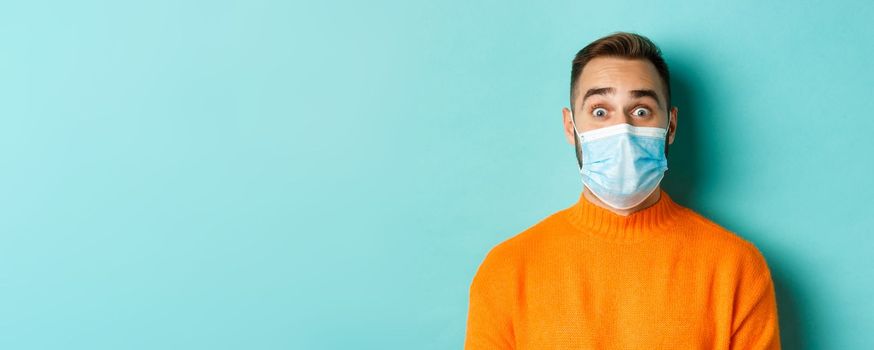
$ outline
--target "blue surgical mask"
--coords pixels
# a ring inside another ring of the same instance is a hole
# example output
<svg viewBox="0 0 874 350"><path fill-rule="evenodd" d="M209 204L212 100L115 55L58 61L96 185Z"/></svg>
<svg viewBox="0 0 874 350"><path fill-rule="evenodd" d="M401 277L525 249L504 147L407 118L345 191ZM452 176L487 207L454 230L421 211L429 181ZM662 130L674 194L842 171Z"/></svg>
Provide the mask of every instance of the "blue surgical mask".
<svg viewBox="0 0 874 350"><path fill-rule="evenodd" d="M668 128L650 127L639 127L624 123L578 133L575 123L573 127L581 148L582 158L580 169L583 184L601 201L616 209L629 209L642 203L658 186L668 168L665 156L665 142ZM574 124L573 113L571 119Z"/></svg>

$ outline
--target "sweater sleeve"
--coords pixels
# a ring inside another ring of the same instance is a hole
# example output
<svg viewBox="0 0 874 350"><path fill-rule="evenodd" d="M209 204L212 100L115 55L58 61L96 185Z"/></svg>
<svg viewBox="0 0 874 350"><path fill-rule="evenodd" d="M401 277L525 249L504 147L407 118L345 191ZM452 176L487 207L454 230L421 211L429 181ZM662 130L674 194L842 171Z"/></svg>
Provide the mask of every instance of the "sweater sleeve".
<svg viewBox="0 0 874 350"><path fill-rule="evenodd" d="M513 276L514 260L500 244L491 250L480 265L470 285L468 314L464 350L505 350L514 349L515 341L512 320L513 305L515 301L513 293L515 286Z"/></svg>
<svg viewBox="0 0 874 350"><path fill-rule="evenodd" d="M732 325L733 330L730 349L735 350L758 349L777 350L781 348L779 332L777 308L774 286L770 271L762 254L757 248L753 247L741 277Z"/></svg>

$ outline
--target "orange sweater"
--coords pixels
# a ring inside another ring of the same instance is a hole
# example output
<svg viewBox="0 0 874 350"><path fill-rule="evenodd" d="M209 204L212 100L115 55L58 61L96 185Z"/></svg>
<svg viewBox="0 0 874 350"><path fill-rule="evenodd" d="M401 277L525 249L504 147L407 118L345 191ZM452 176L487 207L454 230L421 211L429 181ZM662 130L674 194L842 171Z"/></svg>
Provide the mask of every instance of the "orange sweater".
<svg viewBox="0 0 874 350"><path fill-rule="evenodd" d="M673 201L663 190L659 189L661 198L654 205L624 217L590 203L582 194L576 203L549 216L522 232L494 246L487 254L471 283L464 349L780 349L780 343L775 295L770 271L762 254L753 244Z"/></svg>

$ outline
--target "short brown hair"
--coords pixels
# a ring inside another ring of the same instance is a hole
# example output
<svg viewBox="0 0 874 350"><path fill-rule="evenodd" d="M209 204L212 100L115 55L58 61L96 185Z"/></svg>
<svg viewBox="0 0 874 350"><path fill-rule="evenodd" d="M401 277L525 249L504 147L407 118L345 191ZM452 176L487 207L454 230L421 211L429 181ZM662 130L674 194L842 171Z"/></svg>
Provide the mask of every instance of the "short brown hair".
<svg viewBox="0 0 874 350"><path fill-rule="evenodd" d="M578 52L573 60L572 67L570 89L570 105L573 110L576 90L576 85L585 65L594 58L603 56L633 59L647 59L654 65L664 84L666 95L667 109L670 110L671 104L670 76L668 67L661 54L661 50L647 37L637 34L625 32L615 32L592 42Z"/></svg>

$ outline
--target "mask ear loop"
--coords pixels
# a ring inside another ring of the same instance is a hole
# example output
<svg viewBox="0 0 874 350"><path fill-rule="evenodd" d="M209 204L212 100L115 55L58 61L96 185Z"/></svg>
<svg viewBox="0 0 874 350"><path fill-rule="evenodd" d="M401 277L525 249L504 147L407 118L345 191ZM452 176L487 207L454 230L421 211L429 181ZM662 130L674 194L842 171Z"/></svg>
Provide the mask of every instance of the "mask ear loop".
<svg viewBox="0 0 874 350"><path fill-rule="evenodd" d="M582 164L581 159L582 155L582 151L579 139L580 135L575 126L573 109L572 105L570 109L571 114L571 118L572 126L574 130L574 136L575 154L578 161L578 165L581 171L582 169Z"/></svg>
<svg viewBox="0 0 874 350"><path fill-rule="evenodd" d="M664 147L665 151L665 156L667 156L669 145L668 139L670 135L670 131L671 121L672 120L670 111L670 107L669 106L668 113L668 120L667 125L665 129L665 143Z"/></svg>
<svg viewBox="0 0 874 350"><path fill-rule="evenodd" d="M665 137L667 138L670 132L671 120L672 120L671 116L670 107L668 110L667 116L668 116L667 120L667 124L665 128Z"/></svg>

